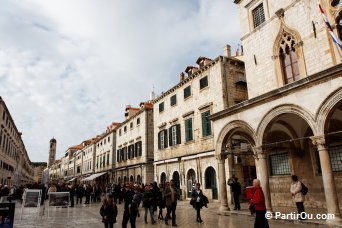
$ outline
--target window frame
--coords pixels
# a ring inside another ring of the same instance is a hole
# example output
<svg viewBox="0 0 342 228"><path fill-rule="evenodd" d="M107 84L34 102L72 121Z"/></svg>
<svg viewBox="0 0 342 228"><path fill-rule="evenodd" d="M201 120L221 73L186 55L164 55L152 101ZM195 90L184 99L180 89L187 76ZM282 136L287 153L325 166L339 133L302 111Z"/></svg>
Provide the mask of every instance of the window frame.
<svg viewBox="0 0 342 228"><path fill-rule="evenodd" d="M199 84L200 90L202 90L208 87L209 87L209 83L208 76L207 75L199 79ZM203 86L202 82L203 82L204 79L206 83L207 84Z"/></svg>
<svg viewBox="0 0 342 228"><path fill-rule="evenodd" d="M253 29L255 29L262 25L266 20L265 10L263 2L259 2L261 3L259 4L251 10L251 16L253 24ZM262 12L262 15L256 15L257 13L260 14ZM263 16L263 18L260 17ZM255 20L258 19L258 21ZM259 16L259 18L257 17ZM262 8L262 11L261 10Z"/></svg>
<svg viewBox="0 0 342 228"><path fill-rule="evenodd" d="M184 120L185 130L185 140L186 142L190 142L193 141L193 117L190 117ZM188 127L189 122L190 120L191 126L191 132L189 129L189 125ZM191 134L189 135L189 132ZM188 137L190 136L191 136L192 137Z"/></svg>
<svg viewBox="0 0 342 228"><path fill-rule="evenodd" d="M160 103L159 103L158 107L159 109L159 113L161 113L165 110L165 106L164 101Z"/></svg>
<svg viewBox="0 0 342 228"><path fill-rule="evenodd" d="M170 105L171 107L177 105L177 95L175 94L171 96L170 99Z"/></svg>
<svg viewBox="0 0 342 228"><path fill-rule="evenodd" d="M271 154L268 156L269 161L270 175L273 176L287 176L291 175L291 169L290 158L290 154L287 152L283 153L279 153ZM274 173L274 165L276 165L272 163L275 161L271 159L279 156L278 161L280 160L284 161L284 158L281 158L281 156L287 155L287 163L288 163L286 168L288 168L288 172L284 173Z"/></svg>
<svg viewBox="0 0 342 228"><path fill-rule="evenodd" d="M185 100L192 96L191 85L187 86L187 87L183 89L184 100ZM189 90L189 94L185 91Z"/></svg>
<svg viewBox="0 0 342 228"><path fill-rule="evenodd" d="M206 110L201 112L202 135L203 138L206 137L212 136L213 132L212 134L212 124L211 120L208 119L208 117L211 113L211 110ZM205 117L207 120L204 124L204 115L206 114L204 113L209 113L209 114L205 116ZM209 128L209 132L208 130Z"/></svg>

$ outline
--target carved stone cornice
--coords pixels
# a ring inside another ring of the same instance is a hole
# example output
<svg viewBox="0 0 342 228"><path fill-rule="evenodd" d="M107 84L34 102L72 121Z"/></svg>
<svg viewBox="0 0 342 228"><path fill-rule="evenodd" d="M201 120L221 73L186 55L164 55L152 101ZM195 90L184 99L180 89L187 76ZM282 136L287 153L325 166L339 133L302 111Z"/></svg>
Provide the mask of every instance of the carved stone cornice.
<svg viewBox="0 0 342 228"><path fill-rule="evenodd" d="M313 136L309 138L312 140L313 145L315 145L317 147L318 151L325 150L326 150L326 144L325 137L323 136Z"/></svg>

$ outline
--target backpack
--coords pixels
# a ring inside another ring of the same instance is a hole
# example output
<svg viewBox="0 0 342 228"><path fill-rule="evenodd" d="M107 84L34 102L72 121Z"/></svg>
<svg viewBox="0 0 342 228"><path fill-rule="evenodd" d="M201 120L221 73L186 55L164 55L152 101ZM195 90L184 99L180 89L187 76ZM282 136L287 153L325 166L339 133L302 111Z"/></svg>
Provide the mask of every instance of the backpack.
<svg viewBox="0 0 342 228"><path fill-rule="evenodd" d="M303 195L307 195L308 191L308 187L306 187L302 182L301 184L301 188L302 186L301 192Z"/></svg>

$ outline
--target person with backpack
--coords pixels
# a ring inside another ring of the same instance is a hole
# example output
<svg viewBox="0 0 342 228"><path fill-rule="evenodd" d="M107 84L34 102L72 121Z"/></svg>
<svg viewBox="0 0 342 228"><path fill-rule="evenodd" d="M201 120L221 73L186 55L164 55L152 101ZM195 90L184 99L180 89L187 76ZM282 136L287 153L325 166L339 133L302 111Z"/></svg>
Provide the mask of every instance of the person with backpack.
<svg viewBox="0 0 342 228"><path fill-rule="evenodd" d="M113 198L112 194L108 194L106 198L107 199L104 199L103 203L100 209L100 214L102 217L102 222L104 223L104 227L107 228L113 228L114 223L116 223L116 219L118 212L118 210Z"/></svg>
<svg viewBox="0 0 342 228"><path fill-rule="evenodd" d="M291 194L293 199L296 204L298 211L298 212L300 215L300 219L304 219L303 218L301 215L302 212L305 212L304 206L304 194L305 194L307 193L307 189L305 185L304 187L303 184L299 181L297 176L296 175L292 175L291 177L292 181L290 189ZM304 193L303 195L303 191Z"/></svg>

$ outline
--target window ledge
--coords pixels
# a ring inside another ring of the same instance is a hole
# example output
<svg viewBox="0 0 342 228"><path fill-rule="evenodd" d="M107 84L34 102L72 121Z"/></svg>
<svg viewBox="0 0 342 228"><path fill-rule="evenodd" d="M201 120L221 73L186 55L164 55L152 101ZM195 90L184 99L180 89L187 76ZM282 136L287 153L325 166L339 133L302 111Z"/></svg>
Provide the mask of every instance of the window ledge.
<svg viewBox="0 0 342 228"><path fill-rule="evenodd" d="M208 89L209 89L209 85L205 87L201 89L200 88L200 92L204 91Z"/></svg>
<svg viewBox="0 0 342 228"><path fill-rule="evenodd" d="M187 145L195 143L195 140L190 140L188 141L187 141L183 144L186 145Z"/></svg>
<svg viewBox="0 0 342 228"><path fill-rule="evenodd" d="M186 101L193 97L193 95L191 95L185 98L184 97L184 101Z"/></svg>
<svg viewBox="0 0 342 228"><path fill-rule="evenodd" d="M209 135L207 136L202 136L202 140L205 140L210 139L214 137L213 135Z"/></svg>

